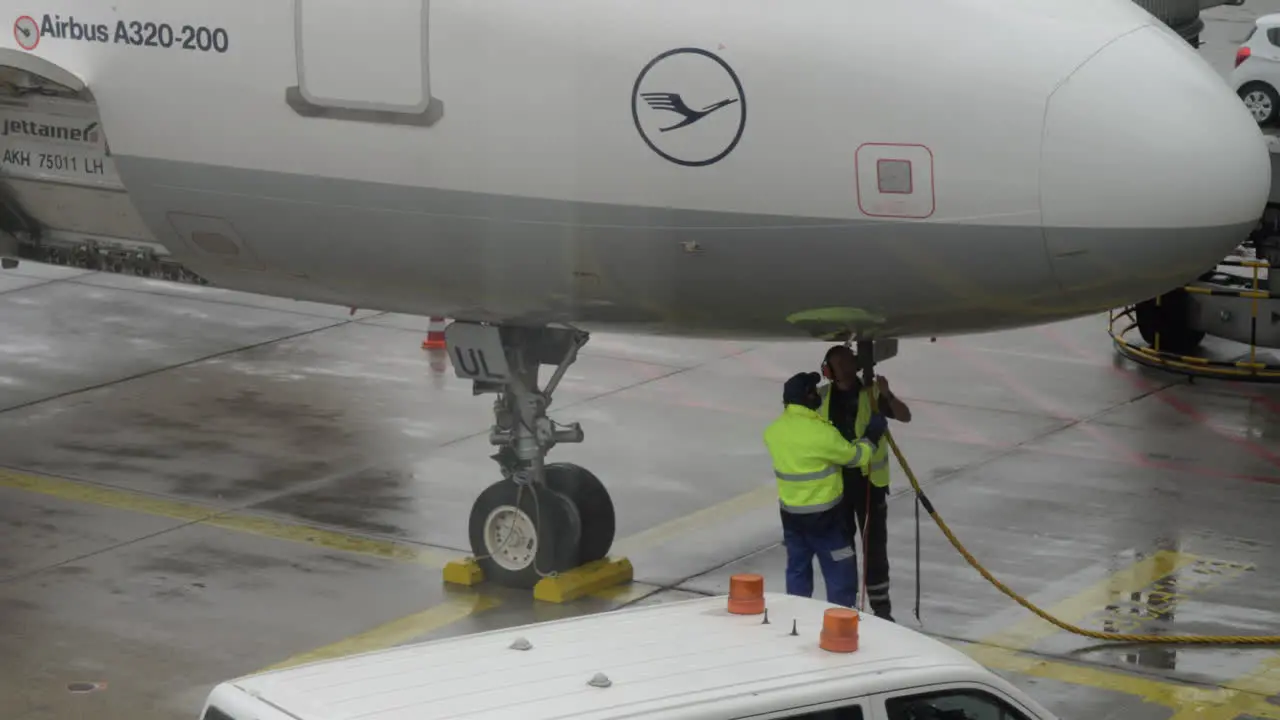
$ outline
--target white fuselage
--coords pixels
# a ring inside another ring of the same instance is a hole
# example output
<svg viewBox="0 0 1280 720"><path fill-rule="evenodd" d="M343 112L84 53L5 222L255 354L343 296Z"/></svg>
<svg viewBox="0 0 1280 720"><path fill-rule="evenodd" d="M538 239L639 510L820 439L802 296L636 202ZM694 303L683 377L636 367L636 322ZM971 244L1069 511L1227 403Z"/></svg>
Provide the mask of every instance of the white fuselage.
<svg viewBox="0 0 1280 720"><path fill-rule="evenodd" d="M1249 234L1269 194L1270 164L1260 130L1224 81L1183 41L1128 0L908 0L880 4L863 0L379 0L367 3L333 0L65 0L40 7L0 0L12 19L46 27L32 51L22 27L4 35L3 65L19 66L36 56L84 81L126 203L111 205L105 191L13 178L4 184L50 231L152 239L217 286L366 308L508 323L558 322L654 333L788 337L832 322L895 337L985 331L1078 316L1158 295L1210 268ZM90 106L63 104L54 109L89 119Z"/></svg>

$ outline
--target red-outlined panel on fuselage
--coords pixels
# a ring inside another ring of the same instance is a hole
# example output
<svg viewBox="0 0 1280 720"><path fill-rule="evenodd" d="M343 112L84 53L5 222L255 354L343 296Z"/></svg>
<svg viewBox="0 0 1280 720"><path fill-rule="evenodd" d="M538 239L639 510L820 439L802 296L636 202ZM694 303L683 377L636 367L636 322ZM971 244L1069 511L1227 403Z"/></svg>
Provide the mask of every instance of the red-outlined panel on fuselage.
<svg viewBox="0 0 1280 720"><path fill-rule="evenodd" d="M930 217L936 208L933 153L930 148L921 144L868 142L859 146L855 152L855 176L858 207L862 214L872 217L911 219L924 219Z"/></svg>

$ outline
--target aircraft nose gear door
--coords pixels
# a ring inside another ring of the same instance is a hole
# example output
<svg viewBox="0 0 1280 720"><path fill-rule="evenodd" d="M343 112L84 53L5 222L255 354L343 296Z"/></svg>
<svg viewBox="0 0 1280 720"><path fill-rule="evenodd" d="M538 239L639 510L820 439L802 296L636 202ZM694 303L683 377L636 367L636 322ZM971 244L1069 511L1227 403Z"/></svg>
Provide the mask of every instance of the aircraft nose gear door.
<svg viewBox="0 0 1280 720"><path fill-rule="evenodd" d="M43 58L13 49L0 49L0 152L0 252L0 256L15 258L23 245L33 248L37 258L99 267L102 255L83 252L88 247L111 248L135 257L138 250L150 257L166 255L135 209L115 169L93 95L82 79Z"/></svg>

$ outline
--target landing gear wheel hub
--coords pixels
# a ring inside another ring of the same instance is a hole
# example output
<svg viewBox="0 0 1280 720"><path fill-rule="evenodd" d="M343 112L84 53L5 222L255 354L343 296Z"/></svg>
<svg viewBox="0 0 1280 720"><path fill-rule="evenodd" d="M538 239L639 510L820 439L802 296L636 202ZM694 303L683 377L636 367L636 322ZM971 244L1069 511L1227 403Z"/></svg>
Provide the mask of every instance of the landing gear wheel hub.
<svg viewBox="0 0 1280 720"><path fill-rule="evenodd" d="M519 571L533 563L537 555L538 539L533 520L524 511L509 505L504 505L491 510L486 519L484 529L485 551L501 568L511 571Z"/></svg>

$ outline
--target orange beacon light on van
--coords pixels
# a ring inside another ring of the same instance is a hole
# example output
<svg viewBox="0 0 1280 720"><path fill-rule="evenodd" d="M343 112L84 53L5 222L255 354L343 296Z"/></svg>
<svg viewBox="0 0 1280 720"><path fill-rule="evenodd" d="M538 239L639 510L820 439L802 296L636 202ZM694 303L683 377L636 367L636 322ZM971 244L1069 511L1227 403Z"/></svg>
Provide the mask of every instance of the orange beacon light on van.
<svg viewBox="0 0 1280 720"><path fill-rule="evenodd" d="M832 608L825 611L819 645L822 649L832 652L847 653L858 650L859 632L859 613L855 610L844 608Z"/></svg>
<svg viewBox="0 0 1280 720"><path fill-rule="evenodd" d="M765 608L763 576L756 574L737 574L730 577L730 589L728 603L728 612L733 614L748 615L762 614Z"/></svg>

